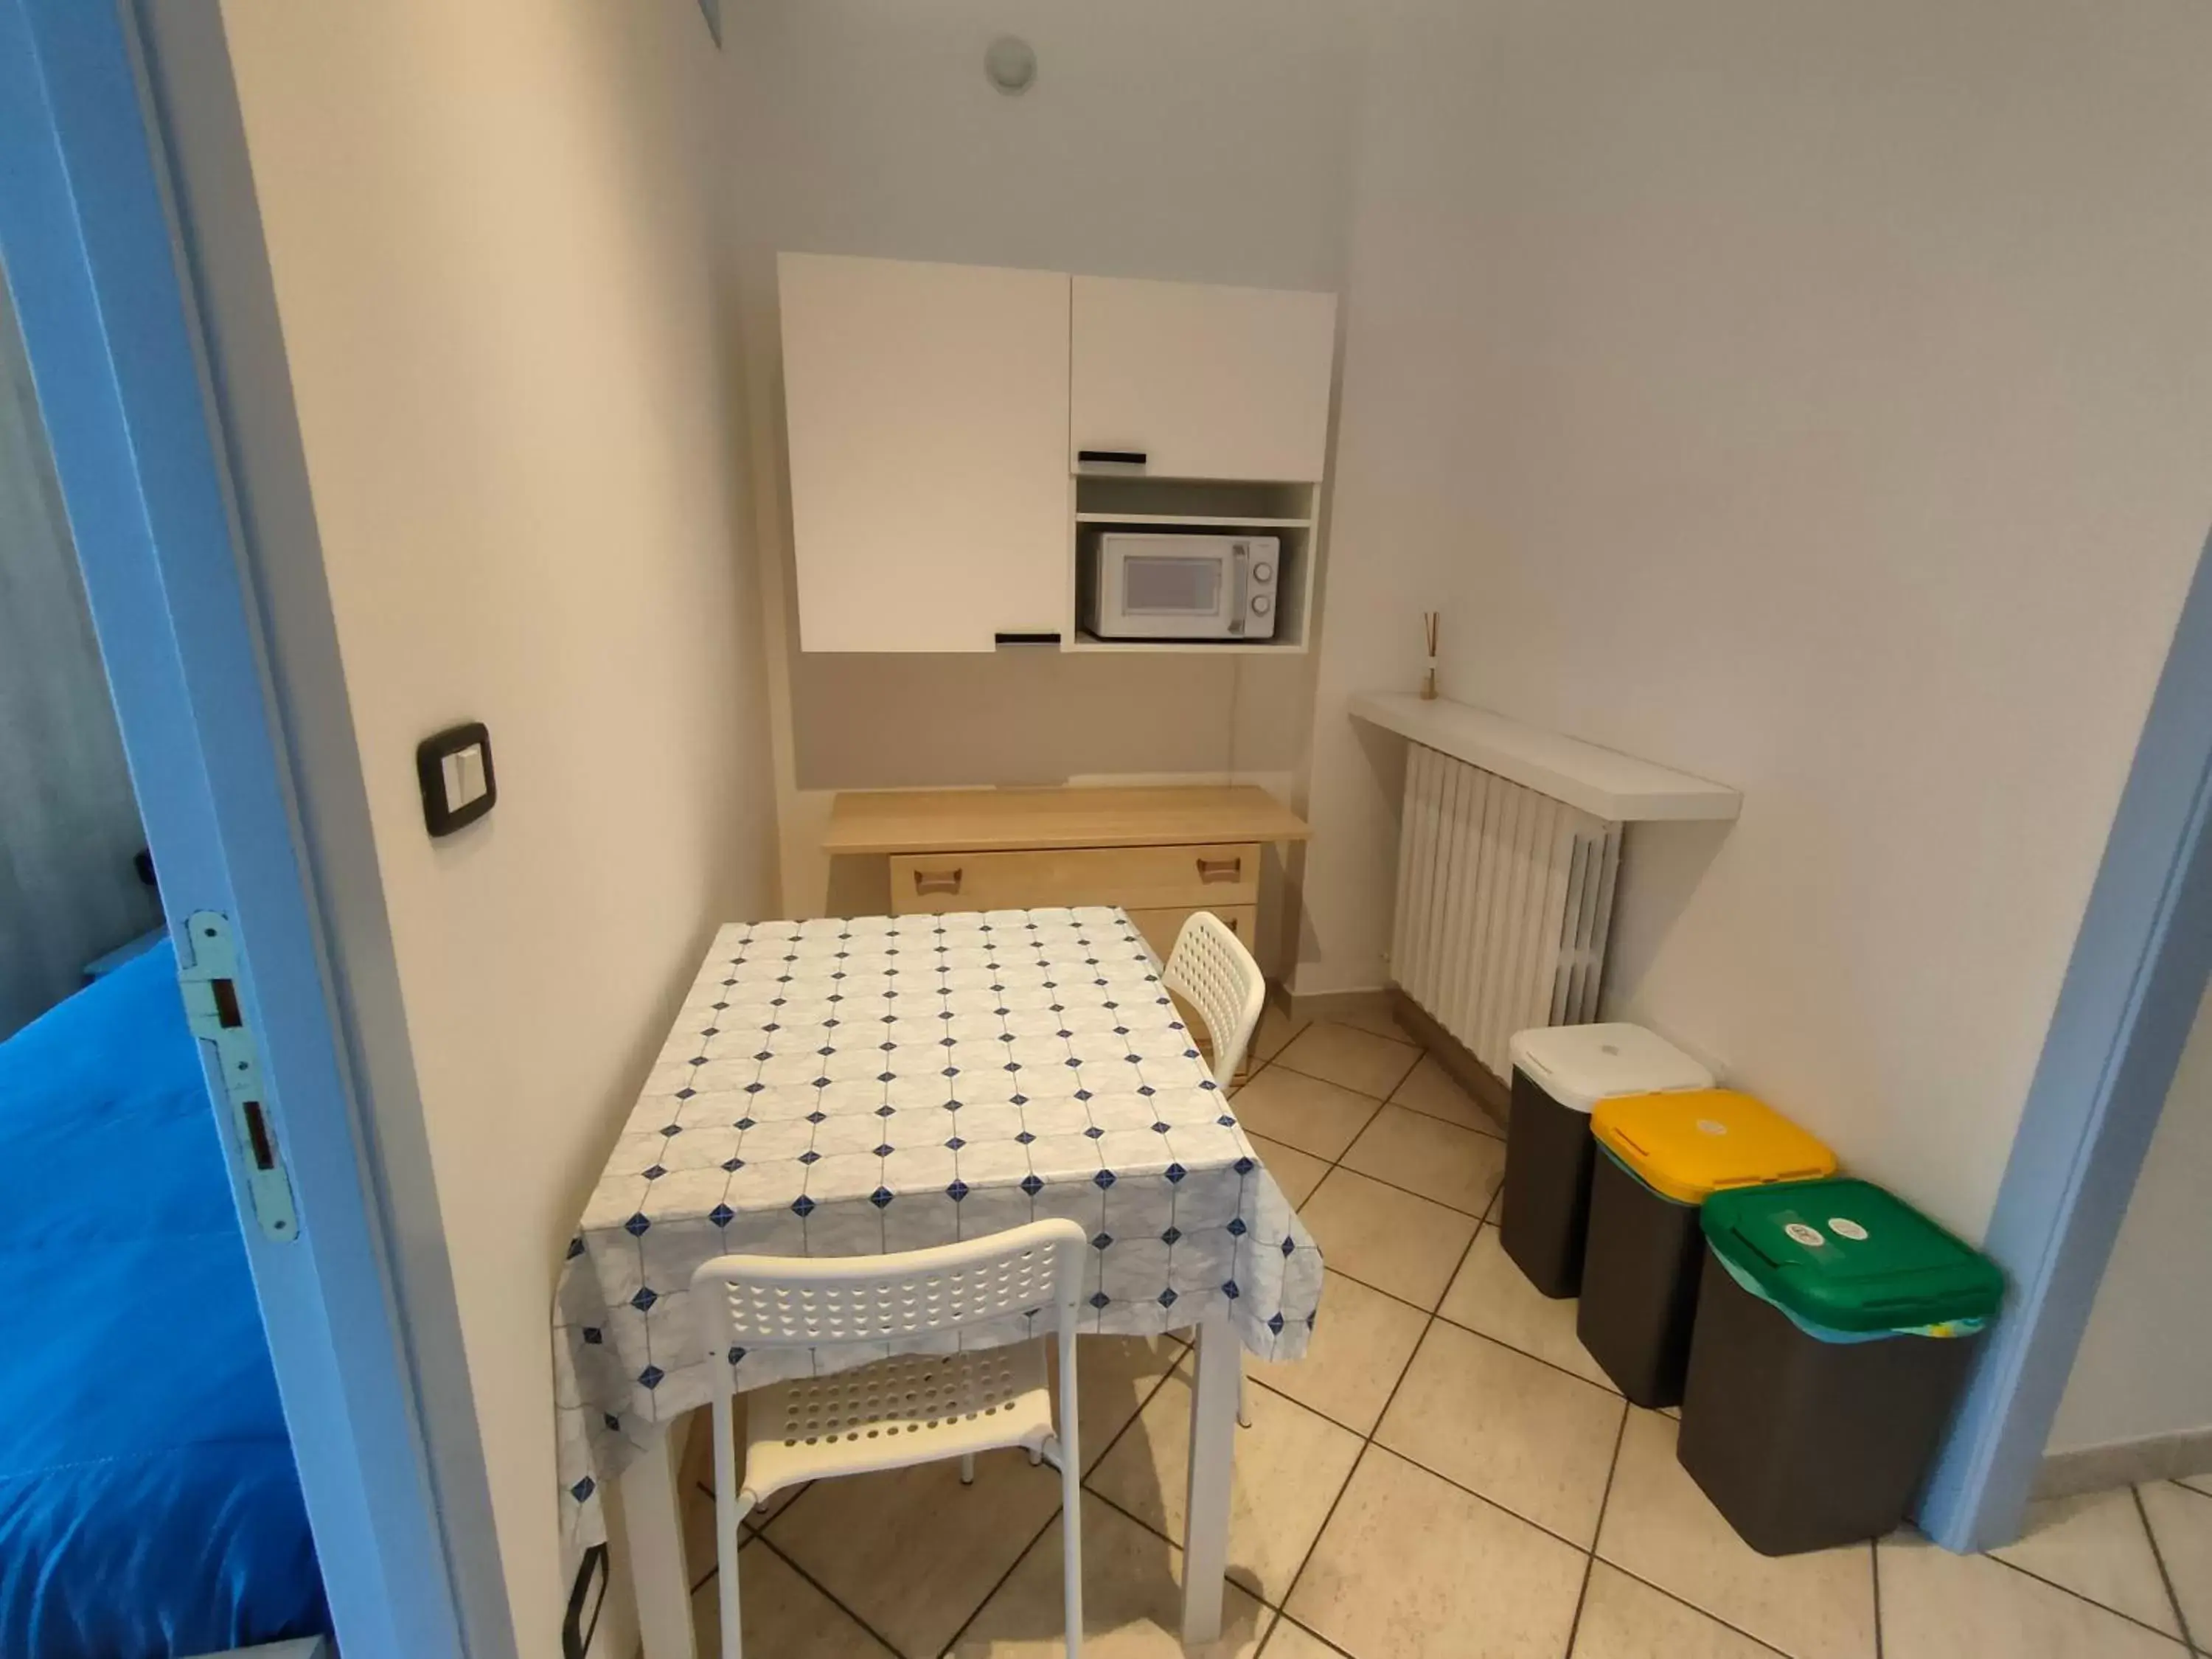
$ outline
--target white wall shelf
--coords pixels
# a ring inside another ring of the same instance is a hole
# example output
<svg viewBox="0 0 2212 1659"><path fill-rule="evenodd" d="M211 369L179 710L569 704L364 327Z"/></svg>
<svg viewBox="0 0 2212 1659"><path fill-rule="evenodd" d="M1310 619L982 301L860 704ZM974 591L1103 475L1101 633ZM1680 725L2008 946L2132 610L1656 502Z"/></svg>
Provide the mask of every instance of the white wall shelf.
<svg viewBox="0 0 2212 1659"><path fill-rule="evenodd" d="M1304 653L1304 642L1284 641L1258 642L1216 641L1104 641L1079 629L1060 648L1066 653L1117 653L1289 655Z"/></svg>
<svg viewBox="0 0 2212 1659"><path fill-rule="evenodd" d="M1079 512L1075 516L1078 523L1178 526L1194 528L1310 528L1312 520L1304 518L1117 513L1114 512Z"/></svg>
<svg viewBox="0 0 2212 1659"><path fill-rule="evenodd" d="M1355 693L1349 704L1352 715L1612 822L1729 821L1740 816L1742 797L1736 789L1473 707L1443 699L1425 701L1408 693Z"/></svg>

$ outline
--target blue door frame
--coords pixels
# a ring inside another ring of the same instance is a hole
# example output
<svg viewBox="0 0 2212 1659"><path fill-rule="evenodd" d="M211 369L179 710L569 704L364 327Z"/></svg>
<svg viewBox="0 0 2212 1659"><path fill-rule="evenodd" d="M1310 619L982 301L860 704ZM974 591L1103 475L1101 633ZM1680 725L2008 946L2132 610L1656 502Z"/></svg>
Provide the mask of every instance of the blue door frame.
<svg viewBox="0 0 2212 1659"><path fill-rule="evenodd" d="M0 0L0 240L171 927L195 910L228 914L242 949L238 988L261 1044L270 1114L289 1169L301 1224L291 1243L264 1237L233 1165L245 1237L333 1616L348 1659L462 1659L455 1571L439 1519L389 1246L343 1050L264 665L258 615L243 578L225 473L131 23L119 6L98 0Z"/></svg>
<svg viewBox="0 0 2212 1659"><path fill-rule="evenodd" d="M2120 801L2033 1081L1984 1243L2012 1281L2006 1316L1995 1326L1923 1503L1920 1523L1937 1542L1958 1551L1995 1547L2015 1538L2093 1302L2212 968L2212 840L2205 831L2212 803L2212 549L2200 557Z"/></svg>

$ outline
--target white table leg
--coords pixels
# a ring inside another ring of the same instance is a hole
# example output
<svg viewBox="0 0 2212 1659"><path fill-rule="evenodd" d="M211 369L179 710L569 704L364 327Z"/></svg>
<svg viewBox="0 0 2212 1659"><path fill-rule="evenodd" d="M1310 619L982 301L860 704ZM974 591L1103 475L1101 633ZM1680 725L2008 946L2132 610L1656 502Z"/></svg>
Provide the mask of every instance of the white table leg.
<svg viewBox="0 0 2212 1659"><path fill-rule="evenodd" d="M1192 1413L1183 1583L1182 1640L1187 1647L1216 1640L1221 1632L1237 1405L1242 1379L1241 1343L1226 1316L1206 1319L1200 1327Z"/></svg>
<svg viewBox="0 0 2212 1659"><path fill-rule="evenodd" d="M683 1542L677 1462L679 1436L672 1430L643 1450L618 1479L629 1571L636 1609L644 1659L696 1659Z"/></svg>

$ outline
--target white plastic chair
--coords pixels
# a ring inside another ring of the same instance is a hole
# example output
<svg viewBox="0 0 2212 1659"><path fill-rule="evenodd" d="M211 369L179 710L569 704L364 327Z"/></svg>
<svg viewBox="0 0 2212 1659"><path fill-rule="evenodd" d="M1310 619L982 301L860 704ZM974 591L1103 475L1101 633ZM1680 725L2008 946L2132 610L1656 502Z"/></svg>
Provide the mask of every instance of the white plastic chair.
<svg viewBox="0 0 2212 1659"><path fill-rule="evenodd" d="M1218 1089L1228 1091L1263 1010L1266 982L1258 963L1232 929L1212 914L1199 910L1186 919L1164 971L1168 988L1195 1006L1213 1048L1212 1076ZM1251 1426L1245 1382L1240 1374L1237 1414L1239 1426Z"/></svg>
<svg viewBox="0 0 2212 1659"><path fill-rule="evenodd" d="M1265 981L1261 968L1233 930L1212 913L1199 910L1186 919L1164 970L1167 988L1195 1006L1212 1048L1212 1075L1217 1086L1226 1091L1244 1054L1265 1004Z"/></svg>
<svg viewBox="0 0 2212 1659"><path fill-rule="evenodd" d="M1076 1334L1087 1239L1076 1222L1043 1220L957 1243L901 1254L814 1259L724 1255L702 1264L690 1280L711 1363L720 1364L730 1348L836 1348L942 1335L1050 1308L1059 1335L1060 1426L1056 1433L1042 1339L963 1352L896 1354L859 1368L764 1386L749 1393L744 1480L738 1479L732 1395L724 1390L713 1402L720 1613L725 1659L741 1659L737 1532L744 1515L781 1489L805 1481L960 1457L963 1483L971 1480L975 1452L1020 1446L1061 1471L1066 1655L1078 1659L1082 1631Z"/></svg>

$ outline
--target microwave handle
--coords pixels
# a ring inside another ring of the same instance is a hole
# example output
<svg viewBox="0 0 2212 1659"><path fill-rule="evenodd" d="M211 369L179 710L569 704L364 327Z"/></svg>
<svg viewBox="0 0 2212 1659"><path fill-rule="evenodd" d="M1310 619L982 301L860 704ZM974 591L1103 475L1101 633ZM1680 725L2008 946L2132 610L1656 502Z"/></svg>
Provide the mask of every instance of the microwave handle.
<svg viewBox="0 0 2212 1659"><path fill-rule="evenodd" d="M1249 544L1240 541L1235 544L1233 551L1233 594L1231 616L1226 625L1226 631L1232 635L1242 635L1244 632L1249 605L1249 572L1250 558Z"/></svg>

